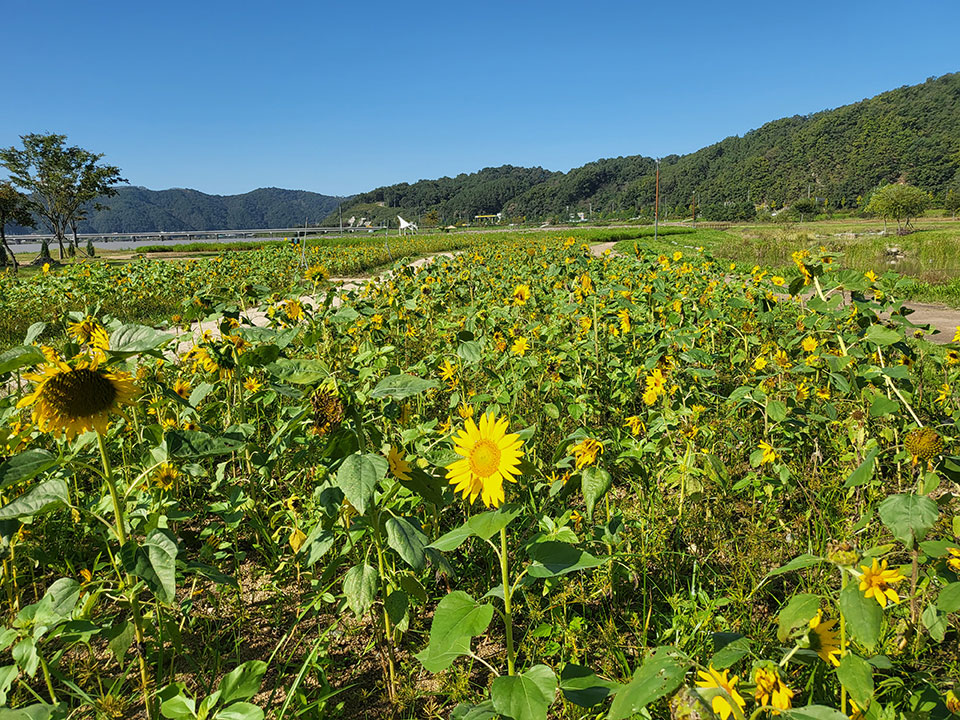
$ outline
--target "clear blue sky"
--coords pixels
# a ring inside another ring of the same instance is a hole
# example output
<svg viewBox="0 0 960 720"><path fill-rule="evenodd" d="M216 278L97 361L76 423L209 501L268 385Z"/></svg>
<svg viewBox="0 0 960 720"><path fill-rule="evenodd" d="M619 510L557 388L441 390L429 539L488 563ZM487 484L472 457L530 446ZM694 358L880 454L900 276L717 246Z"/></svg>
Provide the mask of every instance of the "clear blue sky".
<svg viewBox="0 0 960 720"><path fill-rule="evenodd" d="M274 186L348 195L386 184L457 174L503 163L565 170L605 156L683 154L783 116L815 112L960 69L960 2L851 2L563 2L272 2L49 2L8 2L3 12L6 67L0 123L0 146L16 145L24 132L66 133L69 142L106 155L133 184L154 188L189 187L221 195Z"/></svg>

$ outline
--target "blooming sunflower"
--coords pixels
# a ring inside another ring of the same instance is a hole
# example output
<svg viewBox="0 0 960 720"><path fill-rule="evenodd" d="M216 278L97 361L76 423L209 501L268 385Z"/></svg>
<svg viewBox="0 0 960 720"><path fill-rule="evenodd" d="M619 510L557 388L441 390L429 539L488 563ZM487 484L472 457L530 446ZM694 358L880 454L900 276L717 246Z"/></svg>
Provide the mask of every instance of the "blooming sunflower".
<svg viewBox="0 0 960 720"><path fill-rule="evenodd" d="M256 393L262 387L262 383L253 377L249 377L244 380L243 386L248 392L252 393Z"/></svg>
<svg viewBox="0 0 960 720"><path fill-rule="evenodd" d="M884 559L881 566L875 557L870 567L860 566L863 571L859 587L864 594L866 598L874 597L881 607L885 608L888 600L894 603L899 602L899 595L890 586L906 579L898 570L887 569L888 561Z"/></svg>
<svg viewBox="0 0 960 720"><path fill-rule="evenodd" d="M531 296L531 292L529 286L525 284L518 284L515 288L512 295L512 301L515 306L524 306Z"/></svg>
<svg viewBox="0 0 960 720"><path fill-rule="evenodd" d="M761 458L761 464L769 464L775 462L778 457L778 455L770 444L762 440L758 445L758 448L763 451Z"/></svg>
<svg viewBox="0 0 960 720"><path fill-rule="evenodd" d="M100 356L95 357L75 359L72 365L55 356L48 356L48 363L40 366L39 372L24 375L26 379L36 383L34 391L19 401L18 408L32 407L32 418L38 429L71 440L78 434L92 429L100 433L106 432L111 414L120 412L121 406L131 404L139 391L129 373L99 368Z"/></svg>
<svg viewBox="0 0 960 720"><path fill-rule="evenodd" d="M602 454L604 447L600 441L592 438L585 438L582 442L572 447L571 450L576 460L576 465L577 469L581 469L586 466L591 465L596 461L598 454Z"/></svg>
<svg viewBox="0 0 960 720"><path fill-rule="evenodd" d="M183 399L187 399L191 393L191 386L189 382L182 379L177 379L173 385L173 392Z"/></svg>
<svg viewBox="0 0 960 720"><path fill-rule="evenodd" d="M163 461L156 469L153 474L153 480L157 486L164 490L169 490L178 476L179 472L176 467L169 463Z"/></svg>
<svg viewBox="0 0 960 720"><path fill-rule="evenodd" d="M726 720L734 711L731 702L736 704L742 712L746 703L736 690L738 679L737 675L728 679L728 670L718 671L712 665L708 667L708 672L699 671L698 675L702 679L696 683L698 688L717 689L724 691L713 696L711 704L712 709L722 720Z"/></svg>
<svg viewBox="0 0 960 720"><path fill-rule="evenodd" d="M446 466L448 481L472 503L480 495L486 506L497 508L505 498L503 486L504 480L515 482L515 476L519 475L519 462L523 453L522 442L517 434L507 432L507 418L497 419L493 413L487 413L480 417L479 426L470 417L454 438L454 448L461 458Z"/></svg>
<svg viewBox="0 0 960 720"><path fill-rule="evenodd" d="M390 446L387 457L391 474L398 479L404 481L408 481L411 479L410 472L411 467L409 462L405 460L403 456L396 447Z"/></svg>
<svg viewBox="0 0 960 720"><path fill-rule="evenodd" d="M529 343L527 339L523 337L517 337L514 341L511 347L511 353L523 357L529 348Z"/></svg>
<svg viewBox="0 0 960 720"><path fill-rule="evenodd" d="M822 611L818 610L817 614L810 620L808 637L809 647L825 662L834 666L839 666L839 659L841 655L841 650L838 632L835 628L838 620L834 619L823 621Z"/></svg>
<svg viewBox="0 0 960 720"><path fill-rule="evenodd" d="M792 708L792 700L795 694L783 681L775 667L771 665L757 668L754 675L754 679L756 686L754 694L755 700L761 705L768 706L778 709L772 714L779 714L778 710L786 710Z"/></svg>
<svg viewBox="0 0 960 720"><path fill-rule="evenodd" d="M950 556L947 560L948 566L956 573L960 574L960 548L952 547L947 549Z"/></svg>

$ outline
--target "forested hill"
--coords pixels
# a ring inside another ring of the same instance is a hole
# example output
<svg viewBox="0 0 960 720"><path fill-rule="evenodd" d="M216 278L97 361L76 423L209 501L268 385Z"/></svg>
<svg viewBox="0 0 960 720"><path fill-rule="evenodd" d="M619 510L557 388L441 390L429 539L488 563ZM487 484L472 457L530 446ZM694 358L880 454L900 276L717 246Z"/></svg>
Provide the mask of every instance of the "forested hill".
<svg viewBox="0 0 960 720"><path fill-rule="evenodd" d="M315 224L336 209L341 198L305 191L265 188L238 195L211 195L189 189L150 190L142 187L119 187L117 196L100 200L108 209L98 211L91 206L87 210L88 218L77 224L80 233L108 233L119 232L205 230L260 228L282 228L302 226L305 221ZM33 232L14 227L11 232ZM39 223L38 228L47 231Z"/></svg>
<svg viewBox="0 0 960 720"><path fill-rule="evenodd" d="M852 207L881 183L904 180L940 196L950 187L960 188L960 72L898 89L837 109L773 121L740 137L731 137L687 155L661 159L661 211L681 215L688 211L695 191L700 209L721 219L724 214L752 214L757 205L781 207L810 194L833 207ZM655 193L654 160L640 155L599 160L561 174L506 166L468 175L385 187L354 197L355 208L344 205L344 214L404 214L422 217L435 210L438 222L445 223L503 211L508 220L565 219L567 214L592 209L595 216L626 217L650 213ZM709 124L709 108L702 108L703 119Z"/></svg>

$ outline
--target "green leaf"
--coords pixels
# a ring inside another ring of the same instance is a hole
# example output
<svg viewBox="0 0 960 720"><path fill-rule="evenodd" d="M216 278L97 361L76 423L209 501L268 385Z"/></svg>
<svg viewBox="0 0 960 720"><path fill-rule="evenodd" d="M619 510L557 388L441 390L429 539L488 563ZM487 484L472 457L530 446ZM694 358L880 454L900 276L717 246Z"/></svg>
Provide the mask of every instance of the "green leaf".
<svg viewBox="0 0 960 720"><path fill-rule="evenodd" d="M895 400L886 397L882 395L878 395L871 404L869 411L870 417L879 417L898 412L900 408L900 404Z"/></svg>
<svg viewBox="0 0 960 720"><path fill-rule="evenodd" d="M47 326L47 322L35 322L29 326L23 342L24 345L32 345L43 333Z"/></svg>
<svg viewBox="0 0 960 720"><path fill-rule="evenodd" d="M882 617L882 609L875 599L866 597L860 592L857 581L850 581L840 594L839 607L845 618L847 627L855 640L870 648L875 647L880 636Z"/></svg>
<svg viewBox="0 0 960 720"><path fill-rule="evenodd" d="M838 710L826 706L814 705L809 705L804 707L794 708L783 713L788 720L849 720L849 718Z"/></svg>
<svg viewBox="0 0 960 720"><path fill-rule="evenodd" d="M480 604L464 591L454 591L445 595L436 608L430 630L428 647L416 656L428 671L436 673L446 669L459 657L470 653L470 642L473 637L484 632L492 620L494 609L491 604Z"/></svg>
<svg viewBox="0 0 960 720"><path fill-rule="evenodd" d="M581 477L581 485L587 512L588 519L592 520L594 508L597 501L605 495L612 485L612 479L610 473L603 469L595 466L590 466L583 470Z"/></svg>
<svg viewBox="0 0 960 720"><path fill-rule="evenodd" d="M553 577L602 565L606 560L597 558L567 543L555 541L548 541L534 544L527 549L532 561L527 573L532 577L539 578Z"/></svg>
<svg viewBox="0 0 960 720"><path fill-rule="evenodd" d="M490 700L487 700L477 705L458 704L451 713L450 720L493 720L498 716Z"/></svg>
<svg viewBox="0 0 960 720"><path fill-rule="evenodd" d="M149 532L140 546L135 539L128 540L121 552L124 568L131 574L143 580L155 597L165 604L170 604L175 600L176 580L176 557L178 553L178 546L169 530L155 529Z"/></svg>
<svg viewBox="0 0 960 720"><path fill-rule="evenodd" d="M12 372L23 367L36 365L45 362L46 359L39 348L31 345L23 345L14 347L0 354L0 375Z"/></svg>
<svg viewBox="0 0 960 720"><path fill-rule="evenodd" d="M442 552L448 552L458 548L467 538L475 536L485 540L490 538L506 526L521 513L521 508L516 505L503 505L496 510L480 513L471 517L459 527L445 534L428 546Z"/></svg>
<svg viewBox="0 0 960 720"><path fill-rule="evenodd" d="M940 612L934 604L928 604L921 615L922 624L927 628L931 638L938 642L943 642L946 632L949 627L948 615L944 612Z"/></svg>
<svg viewBox="0 0 960 720"><path fill-rule="evenodd" d="M160 709L162 716L171 720L193 720L196 716L196 704L195 700L182 694L178 694L162 702Z"/></svg>
<svg viewBox="0 0 960 720"><path fill-rule="evenodd" d="M908 549L912 549L915 543L923 540L926 534L937 522L939 518L939 510L936 502L928 497L911 494L902 494L888 496L878 507L878 513L881 520L894 536L906 545Z"/></svg>
<svg viewBox="0 0 960 720"><path fill-rule="evenodd" d="M418 378L410 375L400 374L384 377L370 393L370 399L392 398L399 400L416 395L429 389L436 388L438 383L434 380Z"/></svg>
<svg viewBox="0 0 960 720"><path fill-rule="evenodd" d="M331 549L334 543L335 539L334 533L330 530L324 529L321 522L317 524L306 537L298 553L299 557L303 558L304 567L311 567Z"/></svg>
<svg viewBox="0 0 960 720"><path fill-rule="evenodd" d="M870 703L873 697L874 689L872 666L866 661L854 654L848 654L841 659L837 672L838 679L847 690L855 702L862 708L866 708Z"/></svg>
<svg viewBox="0 0 960 720"><path fill-rule="evenodd" d="M775 400L768 403L767 408L767 414L770 420L775 423L779 423L786 419L787 415L787 406L781 401Z"/></svg>
<svg viewBox="0 0 960 720"><path fill-rule="evenodd" d="M778 616L778 638L781 642L785 642L794 629L806 625L816 615L820 604L819 596L804 593L793 596L787 604L780 612Z"/></svg>
<svg viewBox="0 0 960 720"><path fill-rule="evenodd" d="M821 557L805 553L793 559L781 567L769 572L766 578L770 578L779 575L796 570L803 569L826 561Z"/></svg>
<svg viewBox="0 0 960 720"><path fill-rule="evenodd" d="M220 697L220 702L225 705L238 700L248 700L256 694L260 686L262 678L268 668L265 662L258 660L252 660L242 664L223 677L219 685Z"/></svg>
<svg viewBox="0 0 960 720"><path fill-rule="evenodd" d="M42 482L30 488L16 499L0 509L0 520L16 519L35 516L55 509L69 503L69 490L65 481L57 478Z"/></svg>
<svg viewBox="0 0 960 720"><path fill-rule="evenodd" d="M873 447L867 454L863 461L846 480L843 486L847 488L860 486L870 481L873 476L876 458L880 451L880 447Z"/></svg>
<svg viewBox="0 0 960 720"><path fill-rule="evenodd" d="M389 466L388 461L380 455L355 453L345 459L337 472L336 481L338 486L346 498L357 510L360 514L364 514L370 501L372 500L377 483L386 476Z"/></svg>
<svg viewBox="0 0 960 720"><path fill-rule="evenodd" d="M630 682L618 691L611 705L607 720L622 720L638 713L651 703L675 690L682 682L690 663L670 648L660 647L634 674Z"/></svg>
<svg viewBox="0 0 960 720"><path fill-rule="evenodd" d="M591 707L601 702L621 686L617 683L599 678L588 668L569 662L561 671L559 687L566 699L582 707Z"/></svg>
<svg viewBox="0 0 960 720"><path fill-rule="evenodd" d="M389 546L395 550L408 565L418 572L425 568L425 549L427 542L427 538L413 523L402 517L391 516L386 523L386 532Z"/></svg>
<svg viewBox="0 0 960 720"><path fill-rule="evenodd" d="M904 339L901 333L878 324L873 324L867 330L863 337L864 340L879 346L886 346L891 345Z"/></svg>
<svg viewBox="0 0 960 720"><path fill-rule="evenodd" d="M188 400L189 405L196 407L214 390L214 385L207 382L201 382L192 390Z"/></svg>
<svg viewBox="0 0 960 720"><path fill-rule="evenodd" d="M714 642L717 649L709 664L720 671L731 666L750 653L751 642L749 638L741 636L735 637L724 644L718 643L718 635L720 640L728 640L727 634L714 633Z"/></svg>
<svg viewBox="0 0 960 720"><path fill-rule="evenodd" d="M120 621L118 624L111 627L104 632L104 636L108 639L108 645L116 661L121 663L133 641L135 636L135 627L132 622L126 621Z"/></svg>
<svg viewBox="0 0 960 720"><path fill-rule="evenodd" d="M461 343L457 350L457 355L463 360L465 364L474 364L478 362L482 359L482 345L477 341L471 340L466 342Z"/></svg>
<svg viewBox="0 0 960 720"><path fill-rule="evenodd" d="M165 441L169 457L182 459L214 456L229 454L241 449L245 446L245 441L239 438L229 437L215 437L202 431L184 430L170 430L165 435Z"/></svg>
<svg viewBox="0 0 960 720"><path fill-rule="evenodd" d="M409 604L409 600L407 594L401 590L395 590L389 593L384 603L384 605L391 622L395 625L399 625L406 613Z"/></svg>
<svg viewBox="0 0 960 720"><path fill-rule="evenodd" d="M325 379L330 375L329 367L323 361L314 359L293 359L281 358L264 368L282 382L293 384L313 384Z"/></svg>
<svg viewBox="0 0 960 720"><path fill-rule="evenodd" d="M949 613L960 611L960 582L954 582L947 585L940 591L936 605L939 610Z"/></svg>
<svg viewBox="0 0 960 720"><path fill-rule="evenodd" d="M171 334L158 331L153 328L141 325L130 324L121 326L111 334L109 344L111 354L133 354L150 351L171 340L175 336Z"/></svg>
<svg viewBox="0 0 960 720"><path fill-rule="evenodd" d="M0 490L15 483L26 481L49 469L58 463L58 457L45 449L29 449L14 456L0 465Z"/></svg>
<svg viewBox="0 0 960 720"><path fill-rule="evenodd" d="M216 712L216 720L263 720L264 716L264 711L259 707L247 702L238 702Z"/></svg>
<svg viewBox="0 0 960 720"><path fill-rule="evenodd" d="M530 668L522 674L511 676L501 676L494 679L491 686L491 697L494 709L502 715L517 720L546 720L548 708L553 702L557 687L557 678L553 671L547 666L540 664Z"/></svg>
<svg viewBox="0 0 960 720"><path fill-rule="evenodd" d="M368 613L373 604L376 594L379 576L376 570L367 564L353 566L346 572L343 582L343 588L349 607L359 619Z"/></svg>

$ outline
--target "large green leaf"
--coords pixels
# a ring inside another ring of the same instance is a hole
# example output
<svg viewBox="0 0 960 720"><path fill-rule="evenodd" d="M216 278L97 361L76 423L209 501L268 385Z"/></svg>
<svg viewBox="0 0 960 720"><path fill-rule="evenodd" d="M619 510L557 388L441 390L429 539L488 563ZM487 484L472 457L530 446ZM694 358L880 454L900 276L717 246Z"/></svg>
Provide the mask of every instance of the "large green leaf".
<svg viewBox="0 0 960 720"><path fill-rule="evenodd" d="M601 702L621 686L617 683L599 678L595 673L588 668L572 663L567 663L561 672L560 681L560 689L567 700L583 707L591 707Z"/></svg>
<svg viewBox="0 0 960 720"><path fill-rule="evenodd" d="M891 345L903 339L903 335L897 331L878 324L873 324L867 330L863 337L865 341L881 346L886 346Z"/></svg>
<svg viewBox="0 0 960 720"><path fill-rule="evenodd" d="M470 642L473 637L484 632L492 620L494 609L492 605L479 603L464 591L454 591L445 595L436 608L430 630L428 647L416 656L429 672L439 672L449 667L457 658L470 653Z"/></svg>
<svg viewBox="0 0 960 720"><path fill-rule="evenodd" d="M248 702L236 702L218 711L216 715L216 720L262 720L264 717L264 711L260 707Z"/></svg>
<svg viewBox="0 0 960 720"><path fill-rule="evenodd" d="M176 587L176 557L178 553L178 547L171 533L167 530L155 529L148 533L142 544L133 539L129 540L122 549L123 567L131 574L143 580L155 597L165 604L174 602Z"/></svg>
<svg viewBox="0 0 960 720"><path fill-rule="evenodd" d="M69 490L65 480L56 478L39 483L32 487L16 499L0 509L0 520L16 519L38 515L52 510L69 503Z"/></svg>
<svg viewBox="0 0 960 720"><path fill-rule="evenodd" d="M403 560L415 570L419 572L425 567L425 548L428 540L418 527L405 518L393 516L386 521L386 530L388 543L390 547L397 551Z"/></svg>
<svg viewBox="0 0 960 720"><path fill-rule="evenodd" d="M844 487L848 488L862 485L870 481L873 476L876 457L879 455L880 447L873 447L867 454L864 460L844 482Z"/></svg>
<svg viewBox="0 0 960 720"><path fill-rule="evenodd" d="M556 541L549 541L534 544L527 550L532 561L527 573L532 577L540 578L553 577L584 569L600 566L605 560L593 556L567 543Z"/></svg>
<svg viewBox="0 0 960 720"><path fill-rule="evenodd" d="M437 387L437 381L430 379L424 379L405 374L385 376L370 393L371 399L391 398L399 400L416 395L426 390Z"/></svg>
<svg viewBox="0 0 960 720"><path fill-rule="evenodd" d="M936 502L928 497L913 494L889 495L878 507L878 513L881 520L894 536L909 548L913 548L915 543L923 540L926 534L937 522L939 518L939 510Z"/></svg>
<svg viewBox="0 0 960 720"><path fill-rule="evenodd" d="M325 379L330 375L329 367L322 361L314 359L293 359L281 358L267 366L266 370L276 377L280 381L292 384L313 384Z"/></svg>
<svg viewBox="0 0 960 720"><path fill-rule="evenodd" d="M376 596L377 587L379 576L376 570L368 564L352 566L344 575L343 588L347 602L351 609L357 617L362 617L368 613L372 606Z"/></svg>
<svg viewBox="0 0 960 720"><path fill-rule="evenodd" d="M784 712L787 719L794 720L849 720L846 715L835 709L827 706L813 705L809 705L804 707L794 708Z"/></svg>
<svg viewBox="0 0 960 720"><path fill-rule="evenodd" d="M463 360L465 364L474 364L480 361L483 355L481 344L477 341L471 340L462 343L457 350L457 355Z"/></svg>
<svg viewBox="0 0 960 720"><path fill-rule="evenodd" d="M591 466L583 470L581 477L581 487L586 507L588 519L592 520L594 508L597 501L605 495L612 485L612 479L610 473L603 469L595 466Z"/></svg>
<svg viewBox="0 0 960 720"><path fill-rule="evenodd" d="M844 614L847 627L854 638L863 645L871 648L876 645L880 635L882 619L882 609L875 599L865 597L859 589L858 583L854 581L848 583L841 592L839 600L840 611Z"/></svg>
<svg viewBox="0 0 960 720"><path fill-rule="evenodd" d="M840 681L850 694L853 699L861 708L865 708L869 705L874 693L873 670L869 663L856 655L851 653L843 657L837 670L837 675Z"/></svg>
<svg viewBox="0 0 960 720"><path fill-rule="evenodd" d="M824 558L810 554L802 554L781 567L769 572L766 577L769 578L782 574L796 570L804 569L824 562Z"/></svg>
<svg viewBox="0 0 960 720"><path fill-rule="evenodd" d="M547 666L540 664L533 666L521 674L512 676L501 676L494 679L491 686L491 698L495 710L503 716L517 720L546 720L548 708L553 702L557 687L557 678L553 671Z"/></svg>
<svg viewBox="0 0 960 720"><path fill-rule="evenodd" d="M45 362L45 358L41 351L38 347L30 345L23 345L14 347L0 354L0 375L5 374L26 366L32 366Z"/></svg>
<svg viewBox="0 0 960 720"><path fill-rule="evenodd" d="M675 690L682 682L690 663L670 648L661 647L638 668L629 683L618 691L612 703L607 720L622 720L638 713L651 703Z"/></svg>
<svg viewBox="0 0 960 720"><path fill-rule="evenodd" d="M174 336L143 325L130 324L121 326L110 335L110 352L118 354L133 354L150 351L171 340Z"/></svg>
<svg viewBox="0 0 960 720"><path fill-rule="evenodd" d="M781 642L785 642L793 630L806 624L816 615L819 608L820 601L818 596L811 594L799 594L792 597L785 607L781 610L778 616L778 637Z"/></svg>
<svg viewBox="0 0 960 720"><path fill-rule="evenodd" d="M506 526L521 513L520 507L515 505L504 505L496 510L483 512L469 518L464 524L440 537L428 546L442 552L449 552L460 546L467 538L475 536L485 540L490 538Z"/></svg>
<svg viewBox="0 0 960 720"><path fill-rule="evenodd" d="M245 441L239 438L231 437L216 437L202 431L184 430L170 430L165 435L165 440L169 457L182 459L214 456L232 453L244 447Z"/></svg>
<svg viewBox="0 0 960 720"><path fill-rule="evenodd" d="M960 611L960 582L954 582L947 585L941 590L936 603L938 609L948 613Z"/></svg>
<svg viewBox="0 0 960 720"><path fill-rule="evenodd" d="M15 483L27 481L57 464L58 460L57 456L44 449L29 449L14 456L0 465L0 490Z"/></svg>
<svg viewBox="0 0 960 720"><path fill-rule="evenodd" d="M345 459L338 471L336 481L338 486L346 498L361 514L365 513L369 503L372 500L377 483L386 476L389 466L388 461L380 455L355 453Z"/></svg>
<svg viewBox="0 0 960 720"><path fill-rule="evenodd" d="M220 702L225 705L238 700L248 700L256 694L260 686L262 678L268 668L265 662L258 660L252 660L242 664L223 677L219 685L220 697Z"/></svg>

